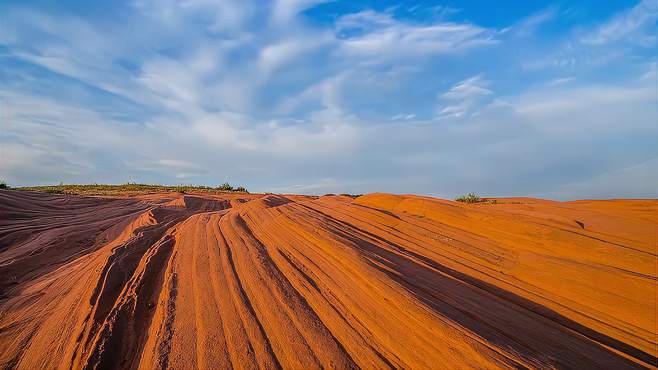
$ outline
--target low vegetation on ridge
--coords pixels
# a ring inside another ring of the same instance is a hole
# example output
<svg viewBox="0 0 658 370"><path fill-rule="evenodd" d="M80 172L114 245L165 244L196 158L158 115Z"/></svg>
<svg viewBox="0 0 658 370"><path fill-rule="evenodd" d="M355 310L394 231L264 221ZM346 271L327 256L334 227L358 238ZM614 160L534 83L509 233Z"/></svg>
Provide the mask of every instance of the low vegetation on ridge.
<svg viewBox="0 0 658 370"><path fill-rule="evenodd" d="M475 203L490 203L494 204L498 202L494 199L490 199L482 198L477 194L472 192L465 195L462 195L455 198L455 201L459 202L472 204Z"/></svg>
<svg viewBox="0 0 658 370"><path fill-rule="evenodd" d="M466 203L477 203L481 202L481 198L476 193L472 193L472 192L465 195L462 195L455 198L455 201Z"/></svg>
<svg viewBox="0 0 658 370"><path fill-rule="evenodd" d="M242 186L234 187L228 183L215 187L191 185L166 185L128 183L115 185L101 184L65 184L42 186L32 186L15 188L21 190L38 191L56 194L96 195L140 194L167 192L175 192L186 193L190 192L205 193L226 193L231 192L248 193L247 189Z"/></svg>

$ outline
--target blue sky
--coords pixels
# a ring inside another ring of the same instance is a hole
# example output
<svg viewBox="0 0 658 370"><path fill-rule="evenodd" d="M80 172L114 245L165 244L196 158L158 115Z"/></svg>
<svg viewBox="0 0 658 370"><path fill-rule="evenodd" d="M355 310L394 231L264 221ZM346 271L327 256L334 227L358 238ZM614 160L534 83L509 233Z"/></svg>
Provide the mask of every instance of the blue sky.
<svg viewBox="0 0 658 370"><path fill-rule="evenodd" d="M278 1L142 0L116 1L4 1L0 5L0 175L9 185L138 181L151 183L215 185L227 181L260 191L318 194L330 192L374 192L413 193L449 197L472 191L489 196L535 196L560 199L658 196L657 1L357 1L282 0Z"/></svg>

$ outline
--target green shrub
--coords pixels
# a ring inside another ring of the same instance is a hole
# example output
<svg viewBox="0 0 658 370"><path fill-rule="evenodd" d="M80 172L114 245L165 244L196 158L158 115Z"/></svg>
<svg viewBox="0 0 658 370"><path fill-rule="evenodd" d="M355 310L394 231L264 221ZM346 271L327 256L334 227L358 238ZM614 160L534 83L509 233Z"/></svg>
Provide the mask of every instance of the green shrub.
<svg viewBox="0 0 658 370"><path fill-rule="evenodd" d="M228 183L226 182L215 188L219 190L229 191L233 191L235 189Z"/></svg>
<svg viewBox="0 0 658 370"><path fill-rule="evenodd" d="M9 189L9 187L4 181L0 181L0 189Z"/></svg>
<svg viewBox="0 0 658 370"><path fill-rule="evenodd" d="M466 195L462 195L455 198L456 201L466 203L478 203L484 201L475 193L470 192Z"/></svg>
<svg viewBox="0 0 658 370"><path fill-rule="evenodd" d="M240 186L234 189L234 190L238 192L248 192L246 188L242 186Z"/></svg>

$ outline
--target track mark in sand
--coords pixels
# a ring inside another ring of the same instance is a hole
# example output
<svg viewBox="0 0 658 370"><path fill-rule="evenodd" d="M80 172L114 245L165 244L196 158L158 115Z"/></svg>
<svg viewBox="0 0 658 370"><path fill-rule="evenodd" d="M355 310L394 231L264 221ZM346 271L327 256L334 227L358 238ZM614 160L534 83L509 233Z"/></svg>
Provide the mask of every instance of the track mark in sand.
<svg viewBox="0 0 658 370"><path fill-rule="evenodd" d="M162 339L158 346L158 355L157 357L159 370L168 368L169 356L171 352L171 342L173 334L173 324L176 313L177 280L176 271L172 271L171 275L167 283L168 292L167 297L164 322L162 327L162 331L157 335ZM171 258L175 260L175 255Z"/></svg>
<svg viewBox="0 0 658 370"><path fill-rule="evenodd" d="M249 352L254 351L255 355L259 357L263 363L272 365L278 369L282 367L272 347L271 343L263 326L239 278L233 259L233 253L220 227L218 228L219 233L220 247L222 251L222 263L225 270L225 275L230 285L229 287L233 303L235 307L239 307L240 318L242 323L251 330L247 330L248 338ZM224 221L224 217L219 224Z"/></svg>

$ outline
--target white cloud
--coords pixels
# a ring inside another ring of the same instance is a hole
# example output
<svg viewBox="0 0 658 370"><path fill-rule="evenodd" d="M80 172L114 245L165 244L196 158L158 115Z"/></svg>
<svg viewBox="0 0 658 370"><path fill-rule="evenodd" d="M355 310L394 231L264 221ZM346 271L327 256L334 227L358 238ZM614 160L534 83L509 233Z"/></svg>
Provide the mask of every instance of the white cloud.
<svg viewBox="0 0 658 370"><path fill-rule="evenodd" d="M628 65L646 59L649 51L657 45L656 27L658 23L658 2L651 0L642 0L633 7L615 15L606 21L587 27L577 27L570 31L567 38L551 48L550 52L543 51L534 58L527 58L522 63L522 67L529 71L539 71L545 69L554 69L575 71L580 70L584 71L607 67L615 63L619 64L624 63Z"/></svg>
<svg viewBox="0 0 658 370"><path fill-rule="evenodd" d="M490 83L481 76L477 75L462 81L456 84L448 91L440 95L439 99L448 103L440 108L439 115L442 117L462 117L469 113L472 114L485 97L494 94L487 87Z"/></svg>
<svg viewBox="0 0 658 370"><path fill-rule="evenodd" d="M321 48L329 46L335 41L331 35L327 33L314 34L312 37L304 36L295 36L289 37L283 41L279 41L264 46L260 51L258 63L258 68L262 79L267 79L280 68L293 64L297 61L306 59L315 51Z"/></svg>
<svg viewBox="0 0 658 370"><path fill-rule="evenodd" d="M83 19L70 15L56 16L21 8L3 9L3 31L0 35L0 44L5 44L9 49L9 55L41 66L54 72L62 74L99 88L116 94L130 96L131 88L124 82L129 79L127 74L112 67L112 62L121 56L126 50L123 43L110 42L112 39ZM5 30L10 30L4 38Z"/></svg>
<svg viewBox="0 0 658 370"><path fill-rule="evenodd" d="M546 83L546 86L557 86L561 85L566 84L575 80L575 77L571 76L569 77L562 77L553 79Z"/></svg>
<svg viewBox="0 0 658 370"><path fill-rule="evenodd" d="M654 0L642 0L634 7L629 10L617 15L607 22L598 27L596 30L585 35L581 39L582 43L594 45L601 45L619 41L621 40L648 47L656 44L656 22L658 19L658 3Z"/></svg>
<svg viewBox="0 0 658 370"><path fill-rule="evenodd" d="M275 22L281 24L289 21L296 16L302 11L315 5L327 2L327 0L276 0L274 3L274 8L272 12L272 17Z"/></svg>
<svg viewBox="0 0 658 370"><path fill-rule="evenodd" d="M646 60L658 43L655 29L658 21L658 3L654 0L642 0L633 7L616 14L609 19L593 26L585 27L576 27L568 32L568 37L532 58L526 58L522 64L523 68L530 71L538 71L546 69L569 70L571 74L578 69L586 73L601 68L609 67L615 63L629 65ZM655 60L655 51L652 56Z"/></svg>
<svg viewBox="0 0 658 370"><path fill-rule="evenodd" d="M517 112L525 116L549 121L556 117L563 117L572 114L581 113L584 106L589 107L588 119L582 121L577 125L572 124L573 119L568 121L561 120L545 126L548 129L568 129L587 130L591 128L588 124L599 125L601 121L593 117L596 117L604 121L614 121L620 123L624 121L624 115L633 113L627 109L633 104L649 104L657 100L655 87L648 84L631 84L623 87L614 87L603 85L598 85L583 87L576 87L556 91L552 94L541 90L525 94L523 98L514 102ZM612 111L624 111L622 115L610 117ZM640 117L633 117L636 122Z"/></svg>
<svg viewBox="0 0 658 370"><path fill-rule="evenodd" d="M634 198L640 196L654 198L658 198L658 158L653 158L646 161L598 174L590 178L567 184L561 186L555 191L549 196L561 199Z"/></svg>
<svg viewBox="0 0 658 370"><path fill-rule="evenodd" d="M416 116L415 114L397 114L389 119L394 121L397 120L411 120L417 117Z"/></svg>
<svg viewBox="0 0 658 370"><path fill-rule="evenodd" d="M132 167L142 171L163 172L168 173L179 179L185 179L197 176L196 177L207 174L210 171L202 165L188 161L178 159L162 158L163 159L151 160L128 161L127 164Z"/></svg>
<svg viewBox="0 0 658 370"><path fill-rule="evenodd" d="M477 75L462 81L453 86L449 91L441 95L442 99L454 101L458 101L475 99L492 94L492 91L485 87L490 83L479 75Z"/></svg>
<svg viewBox="0 0 658 370"><path fill-rule="evenodd" d="M317 182L311 183L299 184L295 184L277 187L269 187L266 191L274 193L308 193L327 192L333 190L337 190L344 189L346 184L342 183L337 180L333 178L320 178Z"/></svg>
<svg viewBox="0 0 658 370"><path fill-rule="evenodd" d="M127 152L135 136L127 135L133 125L114 121L88 109L65 105L53 100L22 95L0 90L0 100L10 113L3 122L0 138L3 158L2 171L7 174L8 180L23 183L59 182L65 179L98 171L98 156L102 156L102 151L115 151L119 153Z"/></svg>
<svg viewBox="0 0 658 370"><path fill-rule="evenodd" d="M502 33L510 33L517 37L527 37L532 35L540 26L553 20L558 16L558 9L555 7L550 7L523 19L513 26L507 29Z"/></svg>
<svg viewBox="0 0 658 370"><path fill-rule="evenodd" d="M369 62L386 61L387 59L408 58L440 54L455 54L477 46L490 45L498 42L494 37L494 32L478 26L466 23L462 24L442 22L427 25L406 23L395 19L388 14L371 11L365 11L358 13L345 15L336 22L336 33L342 37L342 50L346 55L357 56L371 56Z"/></svg>
<svg viewBox="0 0 658 370"><path fill-rule="evenodd" d="M181 1L173 0L135 0L133 5L145 15L171 26L177 26L186 21L186 18L194 18L198 21L203 22L206 30L215 33L228 33L232 34L242 30L244 26L249 20L257 15L258 5L250 1L246 1L224 0L220 1L210 0L185 0Z"/></svg>

